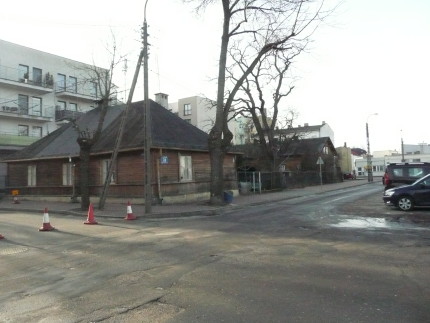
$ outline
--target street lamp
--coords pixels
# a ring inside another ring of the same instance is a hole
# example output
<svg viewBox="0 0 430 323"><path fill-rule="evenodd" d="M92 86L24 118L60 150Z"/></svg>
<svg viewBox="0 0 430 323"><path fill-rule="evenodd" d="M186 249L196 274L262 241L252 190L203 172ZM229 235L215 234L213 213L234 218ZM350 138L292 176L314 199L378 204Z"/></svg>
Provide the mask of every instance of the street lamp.
<svg viewBox="0 0 430 323"><path fill-rule="evenodd" d="M368 182L373 182L373 173L371 156L370 151L369 131L368 122L369 118L374 115L378 115L378 113L373 113L367 117L366 124L366 129L367 147L367 162L368 178Z"/></svg>

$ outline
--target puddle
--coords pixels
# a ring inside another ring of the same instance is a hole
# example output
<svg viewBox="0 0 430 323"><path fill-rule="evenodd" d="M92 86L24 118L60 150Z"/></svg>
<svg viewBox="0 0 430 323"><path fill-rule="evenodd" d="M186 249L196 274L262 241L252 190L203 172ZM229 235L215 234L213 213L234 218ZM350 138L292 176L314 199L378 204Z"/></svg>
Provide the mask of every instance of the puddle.
<svg viewBox="0 0 430 323"><path fill-rule="evenodd" d="M352 228L375 229L384 228L389 229L404 229L425 230L429 229L412 225L408 223L393 222L384 218L375 218L355 217L357 218L343 220L336 224L329 225L333 227L344 228Z"/></svg>

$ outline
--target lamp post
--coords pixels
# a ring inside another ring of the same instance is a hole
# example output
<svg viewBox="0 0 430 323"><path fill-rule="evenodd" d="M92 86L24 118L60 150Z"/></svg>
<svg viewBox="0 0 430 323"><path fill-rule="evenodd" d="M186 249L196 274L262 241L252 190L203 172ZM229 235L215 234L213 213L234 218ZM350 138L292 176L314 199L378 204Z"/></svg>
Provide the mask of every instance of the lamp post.
<svg viewBox="0 0 430 323"><path fill-rule="evenodd" d="M373 113L367 117L366 124L366 129L367 147L367 164L368 178L368 182L373 182L373 173L371 156L370 151L369 129L368 125L368 121L370 117L374 115L378 115L377 113Z"/></svg>
<svg viewBox="0 0 430 323"><path fill-rule="evenodd" d="M403 140L402 129L401 132L401 148L402 160L400 161L405 162L404 153L404 145Z"/></svg>

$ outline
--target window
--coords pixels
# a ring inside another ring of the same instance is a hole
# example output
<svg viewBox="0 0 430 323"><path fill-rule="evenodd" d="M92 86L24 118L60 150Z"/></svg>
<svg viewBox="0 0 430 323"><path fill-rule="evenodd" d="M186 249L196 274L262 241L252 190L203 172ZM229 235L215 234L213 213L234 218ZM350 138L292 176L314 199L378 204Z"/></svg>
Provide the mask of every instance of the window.
<svg viewBox="0 0 430 323"><path fill-rule="evenodd" d="M57 74L57 90L60 91L65 91L66 89L66 76L63 74Z"/></svg>
<svg viewBox="0 0 430 323"><path fill-rule="evenodd" d="M42 84L42 70L39 68L37 68L33 67L33 83L36 85L41 86Z"/></svg>
<svg viewBox="0 0 430 323"><path fill-rule="evenodd" d="M36 186L36 165L29 165L27 168L28 174L27 181L27 185L30 186Z"/></svg>
<svg viewBox="0 0 430 323"><path fill-rule="evenodd" d="M73 93L77 93L77 79L76 77L72 77L70 76L69 78L69 82L68 91Z"/></svg>
<svg viewBox="0 0 430 323"><path fill-rule="evenodd" d="M21 136L29 136L29 126L27 125L18 125L18 135Z"/></svg>
<svg viewBox="0 0 430 323"><path fill-rule="evenodd" d="M180 156L180 181L188 181L192 180L192 161L191 156Z"/></svg>
<svg viewBox="0 0 430 323"><path fill-rule="evenodd" d="M97 97L97 83L93 82L91 82L90 85L90 95L93 97Z"/></svg>
<svg viewBox="0 0 430 323"><path fill-rule="evenodd" d="M62 101L58 101L56 106L56 110L58 111L62 111L66 110L66 102Z"/></svg>
<svg viewBox="0 0 430 323"><path fill-rule="evenodd" d="M19 80L24 81L26 78L28 81L29 77L29 67L26 65L19 64L18 72L18 76Z"/></svg>
<svg viewBox="0 0 430 323"><path fill-rule="evenodd" d="M32 135L35 137L37 137L41 138L42 136L42 127L38 126L33 126L32 129Z"/></svg>
<svg viewBox="0 0 430 323"><path fill-rule="evenodd" d="M20 114L24 114L27 115L28 113L29 104L29 100L28 96L20 94L18 96L18 105Z"/></svg>
<svg viewBox="0 0 430 323"><path fill-rule="evenodd" d="M184 116L192 115L191 114L191 104L184 104Z"/></svg>
<svg viewBox="0 0 430 323"><path fill-rule="evenodd" d="M31 115L40 116L42 115L42 99L37 97L32 97L31 100L31 105L29 110L29 114Z"/></svg>
<svg viewBox="0 0 430 323"><path fill-rule="evenodd" d="M183 120L189 123L191 123L191 119L185 119Z"/></svg>
<svg viewBox="0 0 430 323"><path fill-rule="evenodd" d="M110 163L110 159L104 159L106 160L102 160L102 167L101 182L104 183L105 183L106 177L108 173ZM111 184L116 183L115 176L115 169L112 174L110 182Z"/></svg>
<svg viewBox="0 0 430 323"><path fill-rule="evenodd" d="M69 186L73 184L73 177L72 170L73 168L71 163L63 163L62 168L62 177L63 177L62 181L62 185L67 186Z"/></svg>
<svg viewBox="0 0 430 323"><path fill-rule="evenodd" d="M67 110L73 111L77 111L77 104L75 103L69 103L69 109Z"/></svg>

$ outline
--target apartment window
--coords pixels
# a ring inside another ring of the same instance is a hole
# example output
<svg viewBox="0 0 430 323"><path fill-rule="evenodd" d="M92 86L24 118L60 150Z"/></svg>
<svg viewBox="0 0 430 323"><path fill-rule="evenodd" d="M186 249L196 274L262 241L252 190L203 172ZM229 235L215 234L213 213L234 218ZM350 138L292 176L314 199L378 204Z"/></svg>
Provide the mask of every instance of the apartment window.
<svg viewBox="0 0 430 323"><path fill-rule="evenodd" d="M27 180L27 185L30 186L36 186L36 165L29 165L27 168L28 173Z"/></svg>
<svg viewBox="0 0 430 323"><path fill-rule="evenodd" d="M191 123L191 119L185 119L183 120L189 123Z"/></svg>
<svg viewBox="0 0 430 323"><path fill-rule="evenodd" d="M19 64L18 72L18 76L19 80L20 80L24 81L25 79L29 79L29 67L26 65Z"/></svg>
<svg viewBox="0 0 430 323"><path fill-rule="evenodd" d="M65 91L66 89L66 76L63 74L58 73L57 76L57 90L60 91Z"/></svg>
<svg viewBox="0 0 430 323"><path fill-rule="evenodd" d="M77 93L77 78L75 77L71 77L70 75L69 80L69 84L68 91L73 93Z"/></svg>
<svg viewBox="0 0 430 323"><path fill-rule="evenodd" d="M29 136L29 126L27 125L18 125L18 135L21 136Z"/></svg>
<svg viewBox="0 0 430 323"><path fill-rule="evenodd" d="M110 163L110 159L104 159L106 160L102 160L102 170L101 179L102 183L104 183L106 179L106 177L108 173ZM116 183L115 176L115 171L113 171L110 182L111 184Z"/></svg>
<svg viewBox="0 0 430 323"><path fill-rule="evenodd" d="M191 114L191 104L184 104L184 116L192 115Z"/></svg>
<svg viewBox="0 0 430 323"><path fill-rule="evenodd" d="M69 103L69 110L72 111L77 111L77 104L75 103Z"/></svg>
<svg viewBox="0 0 430 323"><path fill-rule="evenodd" d="M28 96L20 94L18 96L18 101L19 113L27 115L28 113L29 104L29 100Z"/></svg>
<svg viewBox="0 0 430 323"><path fill-rule="evenodd" d="M73 167L71 163L63 163L62 168L62 185L67 186L71 186L73 183L73 177L72 170L73 172Z"/></svg>
<svg viewBox="0 0 430 323"><path fill-rule="evenodd" d="M37 116L41 116L42 114L42 99L37 97L32 97L31 100L31 104L29 112L29 114Z"/></svg>
<svg viewBox="0 0 430 323"><path fill-rule="evenodd" d="M38 126L33 126L32 129L32 135L35 137L37 137L41 138L42 136L42 127Z"/></svg>
<svg viewBox="0 0 430 323"><path fill-rule="evenodd" d="M93 97L97 97L97 83L93 82L91 82L90 85L90 95Z"/></svg>
<svg viewBox="0 0 430 323"><path fill-rule="evenodd" d="M41 86L42 84L42 70L39 68L37 68L33 67L33 83L36 85Z"/></svg>
<svg viewBox="0 0 430 323"><path fill-rule="evenodd" d="M192 161L191 156L180 156L180 181L188 181L192 180Z"/></svg>
<svg viewBox="0 0 430 323"><path fill-rule="evenodd" d="M66 110L66 102L62 101L57 101L56 108L57 111L62 111Z"/></svg>

